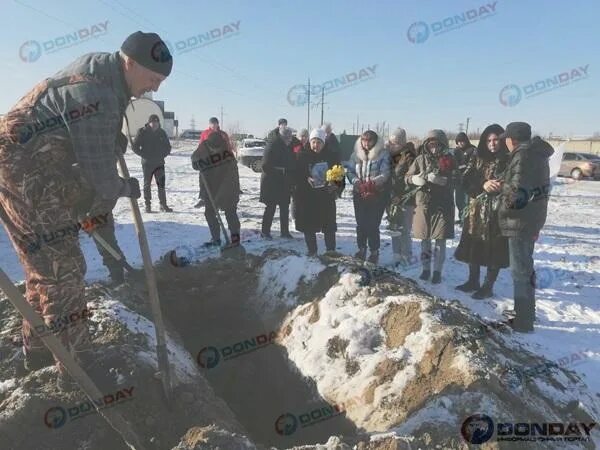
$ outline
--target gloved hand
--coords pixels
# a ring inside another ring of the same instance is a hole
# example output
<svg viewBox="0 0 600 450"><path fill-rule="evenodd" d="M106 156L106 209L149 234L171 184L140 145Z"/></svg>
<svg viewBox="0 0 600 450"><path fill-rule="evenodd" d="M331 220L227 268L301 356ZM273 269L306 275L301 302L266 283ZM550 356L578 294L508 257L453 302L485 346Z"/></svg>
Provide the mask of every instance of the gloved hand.
<svg viewBox="0 0 600 450"><path fill-rule="evenodd" d="M447 177L437 175L433 173L429 173L427 176L427 181L431 182L431 183L443 186L447 184Z"/></svg>
<svg viewBox="0 0 600 450"><path fill-rule="evenodd" d="M125 180L128 186L128 190L130 192L124 196L135 199L139 199L141 196L139 181L135 178L130 178L126 180Z"/></svg>
<svg viewBox="0 0 600 450"><path fill-rule="evenodd" d="M427 180L423 177L420 175L413 175L411 178L411 183L414 185L419 186L423 186L426 184Z"/></svg>

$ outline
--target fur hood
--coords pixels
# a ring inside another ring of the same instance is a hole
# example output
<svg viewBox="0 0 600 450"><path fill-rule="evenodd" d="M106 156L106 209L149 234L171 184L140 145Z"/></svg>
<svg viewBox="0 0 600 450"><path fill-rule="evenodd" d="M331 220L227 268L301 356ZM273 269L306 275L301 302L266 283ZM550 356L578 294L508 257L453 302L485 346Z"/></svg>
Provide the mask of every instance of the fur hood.
<svg viewBox="0 0 600 450"><path fill-rule="evenodd" d="M362 161L364 162L368 160L371 161L375 160L381 157L383 153L384 147L383 140L379 139L373 148L368 153L362 148L361 141L360 137L356 140L354 148L354 152L356 156L356 161Z"/></svg>

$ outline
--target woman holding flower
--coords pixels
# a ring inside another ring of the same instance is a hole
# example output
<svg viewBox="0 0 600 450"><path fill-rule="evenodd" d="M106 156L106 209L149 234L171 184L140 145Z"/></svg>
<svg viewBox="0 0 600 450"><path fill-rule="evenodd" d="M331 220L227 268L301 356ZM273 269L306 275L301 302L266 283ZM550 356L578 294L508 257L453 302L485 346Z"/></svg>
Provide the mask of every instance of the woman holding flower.
<svg viewBox="0 0 600 450"><path fill-rule="evenodd" d="M433 253L433 276L431 281L436 284L441 282L441 272L445 258L446 240L454 238L454 205L452 177L455 166L453 157L448 148L448 140L443 130L432 130L427 135L423 143L419 148L418 155L407 172L405 179L408 184L413 186L412 194L415 196L416 208L413 220L413 234L416 239L421 239L421 258L423 269L420 279L429 280L431 273L432 252L431 241L435 239L435 247Z"/></svg>
<svg viewBox="0 0 600 450"><path fill-rule="evenodd" d="M311 132L308 146L299 151L296 170L296 188L294 194L296 229L304 234L309 256L317 255L317 247L316 232L323 232L327 253L335 252L336 246L335 232L337 231L336 214L336 199L344 187L344 171L340 164L340 155L325 145L326 133L321 129L315 129Z"/></svg>
<svg viewBox="0 0 600 450"><path fill-rule="evenodd" d="M508 240L500 231L498 221L498 211L500 204L499 196L503 175L508 163L509 152L503 139L499 137L505 130L499 125L494 124L487 127L481 135L477 149L463 175L463 188L470 198L468 211L465 215L461 238L455 253L455 259L469 264L469 279L455 289L465 292L473 292L472 299L485 299L493 296L493 287L500 269L509 267L509 259ZM484 283L480 287L480 266L487 266Z"/></svg>
<svg viewBox="0 0 600 450"><path fill-rule="evenodd" d="M366 259L367 243L370 251L368 261L374 264L378 264L380 243L380 224L389 199L389 182L391 170L391 160L389 152L373 130L368 130L357 139L352 160L352 165L348 173L348 178L353 186L353 198L355 214L357 225L357 239L358 251L354 256L362 260Z"/></svg>

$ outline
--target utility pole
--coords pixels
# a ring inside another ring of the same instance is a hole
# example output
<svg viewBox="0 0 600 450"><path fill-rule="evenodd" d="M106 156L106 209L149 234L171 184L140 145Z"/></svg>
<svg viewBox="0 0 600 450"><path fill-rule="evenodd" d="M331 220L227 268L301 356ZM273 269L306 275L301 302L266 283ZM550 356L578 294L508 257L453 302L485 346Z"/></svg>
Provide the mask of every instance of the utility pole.
<svg viewBox="0 0 600 450"><path fill-rule="evenodd" d="M310 83L310 77L308 80L308 97L307 120L307 128L310 134L310 94L311 90Z"/></svg>
<svg viewBox="0 0 600 450"><path fill-rule="evenodd" d="M465 132L468 136L468 131L470 119L470 117L467 117L466 122L466 128Z"/></svg>
<svg viewBox="0 0 600 450"><path fill-rule="evenodd" d="M356 130L356 134L358 134L359 126L359 115L357 115Z"/></svg>
<svg viewBox="0 0 600 450"><path fill-rule="evenodd" d="M194 115L192 115L192 117L190 121L190 128L191 130L195 130L195 124L196 126Z"/></svg>
<svg viewBox="0 0 600 450"><path fill-rule="evenodd" d="M221 104L220 115L220 126L223 130L224 125L223 122L223 107Z"/></svg>
<svg viewBox="0 0 600 450"><path fill-rule="evenodd" d="M324 123L324 87L322 87L321 105L321 127Z"/></svg>
<svg viewBox="0 0 600 450"><path fill-rule="evenodd" d="M459 123L458 126L458 130L459 132L463 132L463 128L464 124L463 123Z"/></svg>

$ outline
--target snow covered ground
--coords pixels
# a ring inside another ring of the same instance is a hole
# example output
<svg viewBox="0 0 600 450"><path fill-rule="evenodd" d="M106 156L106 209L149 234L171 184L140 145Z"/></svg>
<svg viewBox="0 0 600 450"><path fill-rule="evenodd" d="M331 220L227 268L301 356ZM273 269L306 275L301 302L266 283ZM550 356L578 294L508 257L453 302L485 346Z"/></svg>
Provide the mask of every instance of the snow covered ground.
<svg viewBox="0 0 600 450"><path fill-rule="evenodd" d="M535 333L530 335L514 335L514 339L526 348L581 374L593 394L600 396L600 312L600 206L600 182L558 179L550 201L547 223L536 246L535 260L540 288L537 292L537 320ZM143 214L153 259L157 260L169 250L178 248L178 253L195 249L210 238L202 209L194 209L198 192L198 174L191 167L189 158L195 147L194 142L176 147L166 164L168 202L175 212ZM467 267L451 257L461 234L457 226L455 240L449 243L448 257L443 273L443 283L436 286L419 281L422 287L433 294L448 299L456 299L485 318L500 319L503 308L512 307L512 281L508 270L502 270L495 287L496 297L488 301L477 301L453 288L467 279ZM240 165L241 186L244 192L239 206L244 244L248 251L263 252L266 243L258 238L263 207L258 201L260 175ZM120 199L115 209L117 238L130 263L136 267L142 264L128 199ZM338 204L338 250L347 255L355 252L355 221L350 193L348 189ZM24 274L3 228L0 232L0 265L14 281L23 280ZM91 240L83 235L81 241L88 265L87 280L106 278L108 274ZM292 242L275 239L271 246L306 252L300 233L294 233L299 238ZM383 230L381 265L390 264L392 259L389 235ZM142 178L140 159L128 151L126 157L132 176ZM416 278L421 270L417 264L404 270L405 275ZM153 206L157 209L158 203L156 191L153 186ZM278 236L278 224L276 216L273 235ZM418 241L413 241L414 253L418 254ZM319 243L320 251L325 250L321 237ZM282 280L284 286L290 284Z"/></svg>

